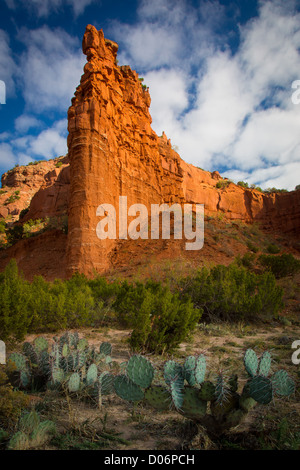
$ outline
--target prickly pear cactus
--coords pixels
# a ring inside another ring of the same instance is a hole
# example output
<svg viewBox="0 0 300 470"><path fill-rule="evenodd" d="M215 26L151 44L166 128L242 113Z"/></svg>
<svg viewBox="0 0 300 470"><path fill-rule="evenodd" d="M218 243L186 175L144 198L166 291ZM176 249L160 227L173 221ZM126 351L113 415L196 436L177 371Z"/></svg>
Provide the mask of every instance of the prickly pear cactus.
<svg viewBox="0 0 300 470"><path fill-rule="evenodd" d="M88 369L87 371L86 378L86 383L88 386L92 385L97 381L98 375L98 369L96 365L97 364L91 364Z"/></svg>
<svg viewBox="0 0 300 470"><path fill-rule="evenodd" d="M250 381L249 393L251 397L257 402L264 405L268 404L272 401L273 397L273 390L272 381L266 377L257 375Z"/></svg>
<svg viewBox="0 0 300 470"><path fill-rule="evenodd" d="M198 389L190 387L185 387L183 394L183 401L180 412L186 417L190 419L193 419L197 421L205 416L207 411L207 401L202 400L200 399Z"/></svg>
<svg viewBox="0 0 300 470"><path fill-rule="evenodd" d="M206 370L206 359L204 355L202 354L196 359L195 376L196 380L199 385L203 383L205 378Z"/></svg>
<svg viewBox="0 0 300 470"><path fill-rule="evenodd" d="M172 398L170 392L164 387L160 385L153 385L145 391L145 401L151 406L156 409L160 411L167 411L171 409L172 405Z"/></svg>
<svg viewBox="0 0 300 470"><path fill-rule="evenodd" d="M271 381L273 386L274 393L278 396L281 397L287 397L291 395L295 392L295 382L290 378L285 370L279 370L271 377Z"/></svg>
<svg viewBox="0 0 300 470"><path fill-rule="evenodd" d="M41 337L37 337L34 341L34 346L35 350L38 355L43 351L47 351L49 346L48 343L48 342L45 338Z"/></svg>
<svg viewBox="0 0 300 470"><path fill-rule="evenodd" d="M140 355L133 355L129 360L127 366L127 375L134 383L142 388L147 388L151 385L154 375L154 369L150 361Z"/></svg>
<svg viewBox="0 0 300 470"><path fill-rule="evenodd" d="M265 351L261 357L259 362L258 371L258 375L260 375L266 377L268 376L270 371L271 365L271 354L267 351Z"/></svg>
<svg viewBox="0 0 300 470"><path fill-rule="evenodd" d="M70 377L68 381L68 388L69 392L74 393L79 392L80 388L80 384L81 382L79 373L75 372Z"/></svg>
<svg viewBox="0 0 300 470"><path fill-rule="evenodd" d="M111 344L107 342L102 342L104 343L101 343L99 351L100 351L100 354L104 354L106 356L110 356L112 353L112 346Z"/></svg>
<svg viewBox="0 0 300 470"><path fill-rule="evenodd" d="M206 381L204 382L203 382L200 389L198 393L200 399L206 401L211 401L215 399L216 388L214 384L210 381Z"/></svg>
<svg viewBox="0 0 300 470"><path fill-rule="evenodd" d="M119 397L127 401L132 401L134 402L143 400L144 396L144 391L137 385L133 382L125 375L118 375L120 376L116 376L114 383L115 391Z"/></svg>
<svg viewBox="0 0 300 470"><path fill-rule="evenodd" d="M258 359L256 353L251 349L247 349L244 356L244 363L246 370L251 377L253 377L257 374L258 366Z"/></svg>

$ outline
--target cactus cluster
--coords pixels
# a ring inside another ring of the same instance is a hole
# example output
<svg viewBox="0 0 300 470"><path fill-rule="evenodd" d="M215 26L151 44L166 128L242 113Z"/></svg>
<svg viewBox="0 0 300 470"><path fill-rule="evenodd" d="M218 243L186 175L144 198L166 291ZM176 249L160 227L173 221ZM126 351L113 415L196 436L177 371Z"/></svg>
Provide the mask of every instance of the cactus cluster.
<svg viewBox="0 0 300 470"><path fill-rule="evenodd" d="M236 374L228 376L221 371L216 377L214 381L205 380L206 372L206 359L204 355L187 357L183 365L171 360L165 363L163 369L164 384L160 383L152 384L155 373L154 369L149 360L139 355L132 356L128 363L124 373L116 377L114 384L117 395L127 401L144 401L153 407L161 411L170 409L174 409L184 416L206 426L210 430L224 430L239 424L246 415L257 403L264 404L270 403L274 395L281 396L289 396L295 391L295 385L293 381L284 370L277 371L272 377L268 378L271 365L271 353L265 352L259 360L254 351L248 348L244 357L244 362L249 378L241 393L238 393L238 379Z"/></svg>
<svg viewBox="0 0 300 470"><path fill-rule="evenodd" d="M87 388L91 396L97 399L100 405L102 401L102 396L113 392L113 375L108 372L116 366L110 356L112 349L111 343L102 343L97 351L94 347L89 347L88 341L84 338L80 339L77 333L67 332L59 338L55 337L51 347L46 339L42 337L36 338L33 343L25 342L23 346L23 353L12 353L8 359L8 371L15 386L27 390L32 389L36 390L49 389L66 389L71 393L77 393Z"/></svg>
<svg viewBox="0 0 300 470"><path fill-rule="evenodd" d="M271 366L271 356L268 351L264 352L259 359L256 354L252 349L247 349L244 359L244 364L247 372L250 377L246 387L246 393L257 402L261 404L269 404L275 396L282 397L287 397L294 393L295 389L295 382L290 378L285 370L279 370L269 377Z"/></svg>
<svg viewBox="0 0 300 470"><path fill-rule="evenodd" d="M26 413L20 418L18 426L18 430L11 438L8 444L8 450L26 450L35 448L35 449L48 442L52 435L56 430L56 426L54 422L47 420L42 422L39 415L36 411L32 411Z"/></svg>
<svg viewBox="0 0 300 470"><path fill-rule="evenodd" d="M180 414L205 426L208 431L214 429L217 433L239 424L246 415L257 403L265 405L271 402L274 397L288 397L295 392L295 383L284 370L279 370L272 375L270 373L272 360L269 352L264 352L259 359L252 349L245 351L244 364L249 378L240 392L237 375L227 376L224 372L220 372L213 378L207 376L207 365L205 355L190 356L181 364L173 360L166 361L162 369L155 370L150 360L141 355L133 355L127 363L118 364L111 359L112 348L110 343L102 343L97 351L94 347L90 348L87 341L76 334L67 333L59 338L55 338L51 348L45 338L38 338L32 343L23 343L23 354L13 353L9 358L8 363L13 366L13 372L18 378L19 386L25 389L37 384L53 389L66 389L71 393L86 391L101 407L103 396L109 395L115 392L120 398L129 402L144 402L159 410L177 410ZM23 432L19 439L27 440Z"/></svg>

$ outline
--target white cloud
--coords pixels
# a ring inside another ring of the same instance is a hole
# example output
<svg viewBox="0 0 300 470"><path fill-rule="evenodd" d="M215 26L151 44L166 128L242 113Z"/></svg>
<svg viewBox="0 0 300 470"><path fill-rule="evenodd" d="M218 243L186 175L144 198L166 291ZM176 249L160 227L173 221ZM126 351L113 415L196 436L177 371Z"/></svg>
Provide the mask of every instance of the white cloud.
<svg viewBox="0 0 300 470"><path fill-rule="evenodd" d="M30 145L29 152L35 156L40 157L47 159L53 158L67 153L67 120L60 120L55 123L52 128L43 131L39 134L37 138L33 138Z"/></svg>
<svg viewBox="0 0 300 470"><path fill-rule="evenodd" d="M76 17L82 14L86 8L96 0L5 0L7 5L11 9L15 9L19 7L24 7L31 12L33 12L39 17L48 17L52 13L58 13L62 11L64 6L70 6L73 10Z"/></svg>
<svg viewBox="0 0 300 470"><path fill-rule="evenodd" d="M0 143L0 166L2 167L11 168L15 165L16 161L16 158L13 152L11 145L7 143Z"/></svg>
<svg viewBox="0 0 300 470"><path fill-rule="evenodd" d="M24 42L27 48L21 58L20 79L23 83L23 93L26 104L26 109L40 113L49 110L62 111L66 112L71 103L71 99L82 75L85 59L83 55L77 39L70 36L64 31L60 29L52 30L46 26L35 30L22 30L19 35L19 39Z"/></svg>
<svg viewBox="0 0 300 470"><path fill-rule="evenodd" d="M26 133L29 129L41 127L43 124L42 122L33 116L32 116L24 114L20 116L15 120L15 128L17 132L22 133Z"/></svg>
<svg viewBox="0 0 300 470"><path fill-rule="evenodd" d="M20 165L26 165L31 161L43 159L50 159L67 154L67 121L65 118L54 123L52 127L42 131L37 136L32 134L15 136L13 139L11 135L9 141L0 143L0 167L7 169L12 168L17 163ZM3 140L8 137L5 134Z"/></svg>
<svg viewBox="0 0 300 470"><path fill-rule="evenodd" d="M240 43L236 51L232 53L227 42L229 38L215 33L220 30L225 18L224 7L214 1L200 2L196 8L188 1L155 0L151 2L143 0L138 11L139 22L131 26L113 22L111 32L120 44L121 58L142 72L149 87L152 101L150 110L153 120L152 128L159 134L164 130L173 143L179 146L179 152L184 160L209 170L228 167L227 173L254 183L261 183L267 186L276 183L293 190L296 183L295 168L299 171L300 153L300 107L292 104L292 82L300 77L300 15L295 8L296 3L292 0L259 1L259 15L239 27Z"/></svg>
<svg viewBox="0 0 300 470"><path fill-rule="evenodd" d="M13 54L9 45L9 38L6 32L0 29L0 79L5 83L6 89L6 94L9 98L15 95L15 89L14 76L16 72L17 68L13 56Z"/></svg>

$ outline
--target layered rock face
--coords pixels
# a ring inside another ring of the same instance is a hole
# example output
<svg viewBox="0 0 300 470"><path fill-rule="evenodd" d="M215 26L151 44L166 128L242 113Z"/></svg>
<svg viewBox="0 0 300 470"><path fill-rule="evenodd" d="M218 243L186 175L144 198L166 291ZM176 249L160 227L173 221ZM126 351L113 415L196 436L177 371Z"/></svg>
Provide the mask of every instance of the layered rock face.
<svg viewBox="0 0 300 470"><path fill-rule="evenodd" d="M282 195L266 195L253 190L246 190L233 184L222 190L216 189L216 183L222 177L216 172L212 173L206 172L184 162L172 148L171 143L164 134L159 138L151 128L151 117L149 113L150 97L148 90L143 87L136 72L128 66L118 66L116 60L118 44L104 38L103 30L98 31L93 26L88 25L83 40L83 51L88 61L84 68L84 72L68 113L69 127L68 141L70 164L70 182L69 227L67 257L67 272L69 276L77 270L91 276L95 272L104 272L109 266L110 254L117 242L113 240L99 240L96 233L96 228L100 219L96 214L98 205L111 203L116 209L117 235L119 226L119 196L127 196L128 207L133 204L142 203L150 210L150 204L173 203L197 203L205 205L205 213L209 215L221 211L230 219L240 219L247 222L260 221L265 227L295 233L300 229L300 191Z"/></svg>
<svg viewBox="0 0 300 470"><path fill-rule="evenodd" d="M68 113L69 125L68 147L71 165L70 178L71 182L70 193L67 268L69 274L77 270L89 275L95 272L103 272L109 265L109 254L115 244L114 240L99 240L96 233L96 228L100 219L96 216L97 207L102 204L111 204L116 208L117 222L117 234L119 229L119 196L127 196L128 208L133 204L143 203L150 211L150 205L156 203L184 202L184 196L182 184L183 179L179 156L172 148L165 136L159 138L151 128L151 117L149 113L150 99L149 92L144 90L136 72L126 66L118 67L116 62L117 44L104 38L102 30L98 32L94 27L88 25L83 41L83 51L87 56L88 62L85 66L80 85L77 89Z"/></svg>
<svg viewBox="0 0 300 470"><path fill-rule="evenodd" d="M0 195L0 218L7 219L10 223L18 221L22 210L28 210L26 216L22 218L22 222L30 219L34 219L59 216L67 213L68 209L69 187L69 161L68 157L63 157L54 160L38 162L25 166L17 167L3 174L1 179L2 187Z"/></svg>

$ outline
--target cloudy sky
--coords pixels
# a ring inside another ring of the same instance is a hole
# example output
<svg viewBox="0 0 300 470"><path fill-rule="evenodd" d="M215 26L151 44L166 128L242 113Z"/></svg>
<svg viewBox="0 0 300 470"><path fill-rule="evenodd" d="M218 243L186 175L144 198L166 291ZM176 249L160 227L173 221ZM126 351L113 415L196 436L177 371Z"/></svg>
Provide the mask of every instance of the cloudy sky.
<svg viewBox="0 0 300 470"><path fill-rule="evenodd" d="M118 65L128 64L140 74L149 88L152 100L150 111L153 119L152 127L160 135L164 130L185 161L210 171L216 170L235 181L243 180L265 188L272 187L292 189L300 183L300 0L70 0L0 0L0 101L3 101L3 82L6 87L6 103L0 105L0 174L18 164L60 156L67 152L67 111L83 70L85 58L81 50L81 42L87 23L103 29L105 36L119 43Z"/></svg>

